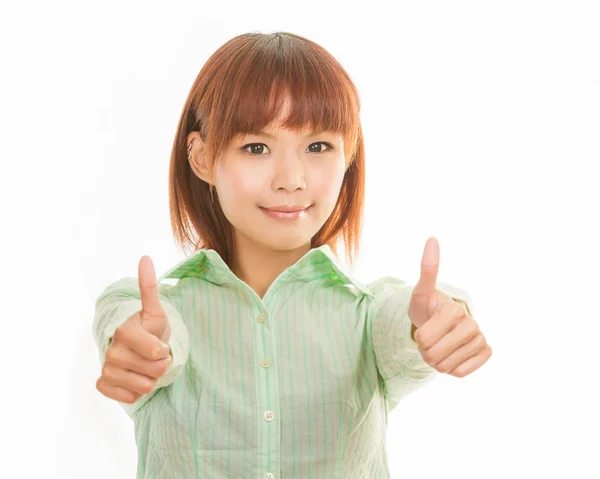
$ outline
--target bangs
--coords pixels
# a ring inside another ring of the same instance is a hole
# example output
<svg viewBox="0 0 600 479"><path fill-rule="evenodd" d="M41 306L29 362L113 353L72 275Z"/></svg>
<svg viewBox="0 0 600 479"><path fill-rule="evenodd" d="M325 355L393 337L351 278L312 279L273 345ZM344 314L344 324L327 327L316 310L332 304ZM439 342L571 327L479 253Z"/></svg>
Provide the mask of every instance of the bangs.
<svg viewBox="0 0 600 479"><path fill-rule="evenodd" d="M351 161L356 151L355 145L359 136L359 99L352 83L339 63L327 52L319 46L308 45L297 38L277 35L257 38L240 46L235 56L231 57L227 66L223 65L213 83L220 88L215 94L207 125L207 138L214 154L208 157L218 156L235 136L249 134L256 134L282 116L285 108L287 115L277 122L277 126L298 132L307 129L313 134L328 131L343 135L347 161ZM211 131L211 125L218 125L218 130Z"/></svg>

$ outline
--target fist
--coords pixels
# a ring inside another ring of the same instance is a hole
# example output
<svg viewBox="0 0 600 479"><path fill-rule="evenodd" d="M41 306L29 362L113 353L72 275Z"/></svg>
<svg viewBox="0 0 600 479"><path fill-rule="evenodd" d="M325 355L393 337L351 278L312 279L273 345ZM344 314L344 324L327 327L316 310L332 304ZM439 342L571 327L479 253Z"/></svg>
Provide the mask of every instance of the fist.
<svg viewBox="0 0 600 479"><path fill-rule="evenodd" d="M96 389L106 397L129 404L136 402L140 397L153 391L157 382L171 366L172 356L168 343L171 331L167 316L160 303L154 267L150 256L142 256L138 266L138 278L142 309L133 314L120 326L116 329L106 353L101 375L96 384Z"/></svg>

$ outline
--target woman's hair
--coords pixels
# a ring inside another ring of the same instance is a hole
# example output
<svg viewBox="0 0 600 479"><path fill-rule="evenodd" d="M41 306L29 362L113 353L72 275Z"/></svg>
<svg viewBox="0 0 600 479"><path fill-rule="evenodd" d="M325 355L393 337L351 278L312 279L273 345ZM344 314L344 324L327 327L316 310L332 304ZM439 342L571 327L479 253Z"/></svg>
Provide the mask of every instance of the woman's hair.
<svg viewBox="0 0 600 479"><path fill-rule="evenodd" d="M334 57L319 45L303 37L288 32L278 32L270 34L248 33L237 36L220 47L203 66L189 93L182 111L172 149L169 176L169 196L171 223L176 241L183 250L214 249L230 267L235 245L233 227L224 214L212 186L195 175L187 158L187 135L196 130L206 144L205 161L211 171L216 160L236 135L258 132L278 118L286 93L290 98L290 112L281 127L296 131L308 126L313 132L334 131L343 136L346 161L349 165L345 173L338 200L330 217L311 240L311 248L327 244L337 253L337 242L342 239L350 263L358 251L364 199L364 148L361 124L359 95L349 75Z"/></svg>

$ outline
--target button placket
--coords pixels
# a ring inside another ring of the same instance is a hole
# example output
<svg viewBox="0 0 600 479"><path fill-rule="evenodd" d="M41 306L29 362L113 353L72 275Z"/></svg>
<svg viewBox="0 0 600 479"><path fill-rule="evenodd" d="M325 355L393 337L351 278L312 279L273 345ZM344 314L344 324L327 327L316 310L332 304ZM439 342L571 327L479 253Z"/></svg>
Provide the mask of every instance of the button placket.
<svg viewBox="0 0 600 479"><path fill-rule="evenodd" d="M271 311L273 307L271 296L278 290L274 289L269 291L255 312L255 323L258 333L255 337L257 342L255 350L256 354L255 358L256 364L265 373L260 373L258 379L262 384L257 390L257 402L265 407L274 409L263 409L263 420L260 428L263 444L271 446L263 450L263 461L259 464L264 473L264 477L268 479L275 479L273 470L277 471L280 464L280 452L281 432L276 420L276 413L279 402L278 395L278 379L275 374L268 369L273 363L273 358L269 357L273 353L274 329L270 327ZM280 299L276 295L274 300ZM260 351L263 355L258 355Z"/></svg>

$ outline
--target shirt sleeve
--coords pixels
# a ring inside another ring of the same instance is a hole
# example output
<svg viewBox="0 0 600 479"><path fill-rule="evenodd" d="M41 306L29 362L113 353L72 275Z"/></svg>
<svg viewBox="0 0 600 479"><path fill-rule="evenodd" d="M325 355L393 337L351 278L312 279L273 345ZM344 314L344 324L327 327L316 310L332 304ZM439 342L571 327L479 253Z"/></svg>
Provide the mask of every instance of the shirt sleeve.
<svg viewBox="0 0 600 479"><path fill-rule="evenodd" d="M411 338L411 331L412 323L407 313L409 303L414 287L397 278L391 277L383 277L369 284L369 289L374 293L374 297L370 305L369 315L371 342L375 355L378 369L383 381L388 413L395 408L403 397L427 384L439 373L432 367L424 361L418 349L418 344ZM435 287L466 307L469 314L472 310L471 300L467 292L447 283L437 282Z"/></svg>
<svg viewBox="0 0 600 479"><path fill-rule="evenodd" d="M139 289L138 277L124 277L112 283L104 289L95 302L95 313L93 323L93 336L99 351L100 366L103 366L107 349L117 328L121 325L133 314L141 309L142 305ZM168 386L179 377L188 358L189 352L189 334L180 313L169 298L169 291L173 286L158 283L159 301L164 309L168 318L171 329L169 344L173 361L169 369L157 382L154 389L149 393L140 397L134 404L118 402L132 419L134 413L146 403L160 388Z"/></svg>

